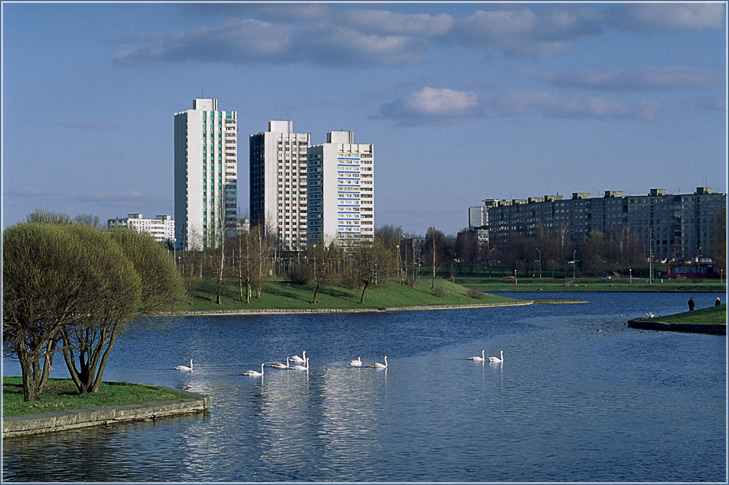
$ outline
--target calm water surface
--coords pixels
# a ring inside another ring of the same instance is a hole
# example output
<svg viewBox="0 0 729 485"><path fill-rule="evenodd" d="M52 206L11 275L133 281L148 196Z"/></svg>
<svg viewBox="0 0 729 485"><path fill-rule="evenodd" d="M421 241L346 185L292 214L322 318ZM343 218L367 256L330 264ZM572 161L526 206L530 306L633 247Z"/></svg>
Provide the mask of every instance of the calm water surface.
<svg viewBox="0 0 729 485"><path fill-rule="evenodd" d="M233 482L292 481L442 481L459 482L512 481L726 481L726 338L715 336L627 329L626 321L651 311L659 315L684 311L689 295L696 299L698 308L711 305L718 295L593 293L579 294L515 294L516 298L588 298L590 303L468 310L339 315L189 317L163 336L146 334L118 341L104 379L165 385L212 395L212 406L208 414L68 432L3 442L3 481L229 481ZM309 372L284 371L266 367L264 378L243 377L244 370L260 368L260 362L280 361L305 349L311 360ZM474 363L467 358L483 350L490 356L504 350L504 365ZM382 360L388 355L389 369L351 368L347 361L360 356L366 365ZM196 364L193 375L173 370L175 365L186 364L191 356ZM17 363L4 359L4 375L20 375ZM68 377L60 359L53 377Z"/></svg>

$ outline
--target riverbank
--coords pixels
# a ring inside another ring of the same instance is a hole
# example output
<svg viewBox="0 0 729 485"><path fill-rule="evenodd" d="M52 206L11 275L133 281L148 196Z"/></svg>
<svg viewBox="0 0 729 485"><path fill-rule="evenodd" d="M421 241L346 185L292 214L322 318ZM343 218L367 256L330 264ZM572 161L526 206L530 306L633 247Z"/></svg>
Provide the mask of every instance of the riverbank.
<svg viewBox="0 0 729 485"><path fill-rule="evenodd" d="M643 318L630 320L627 325L632 328L655 330L672 331L726 335L727 320L726 311L726 303L718 306L703 309L664 316L659 316L651 318Z"/></svg>
<svg viewBox="0 0 729 485"><path fill-rule="evenodd" d="M3 415L3 439L97 426L102 426L139 421L152 421L168 417L207 412L211 403L211 396L157 386L132 385L124 383L124 385L150 388L164 396L178 396L175 398L137 403L102 406L90 406L81 408L67 409L74 401L67 399L65 404L55 400L58 410L54 411L10 416ZM3 395L4 406L6 393L4 388ZM27 403L27 409L31 409L32 403ZM5 389L5 381L10 378L3 378Z"/></svg>
<svg viewBox="0 0 729 485"><path fill-rule="evenodd" d="M651 281L635 278L570 278L566 279L544 278L485 278L469 276L455 278L456 283L470 289L475 289L486 292L531 292L535 291L556 292L669 292L696 293L725 293L727 289L726 281L720 280L689 280L655 279Z"/></svg>

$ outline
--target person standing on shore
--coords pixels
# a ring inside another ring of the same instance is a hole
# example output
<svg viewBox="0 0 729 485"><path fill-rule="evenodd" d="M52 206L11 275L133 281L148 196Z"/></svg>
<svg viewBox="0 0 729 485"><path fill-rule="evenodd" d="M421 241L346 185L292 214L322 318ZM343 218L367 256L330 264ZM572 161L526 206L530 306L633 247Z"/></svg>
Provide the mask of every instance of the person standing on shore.
<svg viewBox="0 0 729 485"><path fill-rule="evenodd" d="M721 305L721 301L719 297L718 296L715 302L715 306L719 306Z"/></svg>
<svg viewBox="0 0 729 485"><path fill-rule="evenodd" d="M695 306L694 300L692 296L688 301L689 311L693 311Z"/></svg>

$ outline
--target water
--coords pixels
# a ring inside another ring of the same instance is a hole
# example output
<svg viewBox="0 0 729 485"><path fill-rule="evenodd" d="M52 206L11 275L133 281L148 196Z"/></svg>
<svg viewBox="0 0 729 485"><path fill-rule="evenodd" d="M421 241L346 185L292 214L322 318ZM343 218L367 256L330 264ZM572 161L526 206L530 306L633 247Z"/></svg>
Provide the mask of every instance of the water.
<svg viewBox="0 0 729 485"><path fill-rule="evenodd" d="M159 384L212 395L212 406L208 414L60 433L3 442L3 481L174 481L178 482L403 481L492 482L509 481L726 481L726 349L724 337L628 329L626 320L649 313L664 314L684 311L689 294L519 294L517 298L587 298L591 303L445 311L317 315L193 317L183 319L163 336L146 334L118 341L104 379ZM267 368L263 378L243 377L242 371L260 368L260 362L280 361L305 349L312 360L308 373ZM467 360L484 348L489 356L505 352L504 365L481 364ZM389 369L351 368L347 361L360 356L366 364L383 360L388 355ZM717 294L693 294L699 309L713 304ZM193 375L172 370L192 357L196 363ZM17 363L4 359L4 375L19 375ZM54 377L68 376L59 358Z"/></svg>

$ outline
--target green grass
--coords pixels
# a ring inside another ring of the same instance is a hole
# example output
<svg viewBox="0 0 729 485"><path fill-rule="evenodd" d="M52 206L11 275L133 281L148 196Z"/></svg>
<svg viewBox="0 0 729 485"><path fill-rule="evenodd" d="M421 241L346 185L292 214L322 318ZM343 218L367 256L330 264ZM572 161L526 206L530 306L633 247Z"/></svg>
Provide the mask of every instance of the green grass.
<svg viewBox="0 0 729 485"><path fill-rule="evenodd" d="M614 278L610 279L590 278L565 279L541 278L518 278L516 284L514 279L495 278L488 278L473 276L457 277L455 282L466 287L488 292L519 291L590 291L651 292L690 292L694 293L713 292L725 292L727 287L725 281L715 280L686 280L654 279L650 285L645 278L633 278L631 283L630 278Z"/></svg>
<svg viewBox="0 0 729 485"><path fill-rule="evenodd" d="M198 281L194 298L188 309L194 311L252 309L335 309L392 308L414 306L445 305L460 305L511 302L516 300L492 295L482 295L479 299L469 296L469 288L440 279L436 283L438 297L430 288L430 282L426 279L420 279L414 289L394 282L385 287L371 287L366 290L364 303L360 305L361 288L351 290L343 287L323 287L318 297L320 303L312 304L313 291L307 287L282 279L275 280L269 283L259 299L254 296L249 304L241 302L238 288L236 282L232 280L227 284L221 305L215 303L215 281L211 279L203 279Z"/></svg>
<svg viewBox="0 0 729 485"><path fill-rule="evenodd" d="M3 416L8 417L84 408L88 407L133 404L138 404L148 402L181 399L188 398L187 394L172 389L150 385L131 384L122 382L116 383L103 383L97 393L80 395L72 381L68 379L49 379L40 401L32 402L23 402L22 377L3 377Z"/></svg>
<svg viewBox="0 0 729 485"><path fill-rule="evenodd" d="M726 303L722 305L665 316L659 316L654 319L661 322L676 324L693 324L716 325L727 325Z"/></svg>

